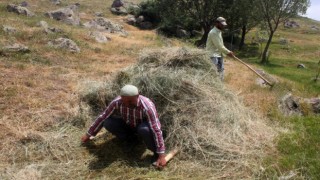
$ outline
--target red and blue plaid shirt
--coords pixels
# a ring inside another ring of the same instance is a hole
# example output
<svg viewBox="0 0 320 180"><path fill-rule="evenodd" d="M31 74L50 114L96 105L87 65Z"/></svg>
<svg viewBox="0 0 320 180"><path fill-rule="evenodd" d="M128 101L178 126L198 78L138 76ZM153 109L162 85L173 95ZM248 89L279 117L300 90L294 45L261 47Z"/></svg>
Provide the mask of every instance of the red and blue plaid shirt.
<svg viewBox="0 0 320 180"><path fill-rule="evenodd" d="M100 131L103 126L104 121L114 113L119 113L124 121L131 127L133 128L143 122L143 120L147 120L150 126L153 133L157 149L157 153L165 153L165 147L162 133L161 129L161 125L158 116L154 103L148 98L144 96L139 95L136 108L131 108L127 107L123 104L120 96L116 97L109 105L105 110L94 122L89 129L87 133L92 136L94 136Z"/></svg>

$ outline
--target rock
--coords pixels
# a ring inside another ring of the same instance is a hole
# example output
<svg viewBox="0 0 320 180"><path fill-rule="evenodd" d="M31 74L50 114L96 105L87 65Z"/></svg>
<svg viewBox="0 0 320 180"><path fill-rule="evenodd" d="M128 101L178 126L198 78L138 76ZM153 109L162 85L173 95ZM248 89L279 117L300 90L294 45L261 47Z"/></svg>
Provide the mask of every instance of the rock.
<svg viewBox="0 0 320 180"><path fill-rule="evenodd" d="M128 35L128 33L122 28L124 27L111 21L107 19L102 17L99 17L92 20L83 24L84 26L84 27L98 30L103 31L105 31L111 33L117 33L123 35Z"/></svg>
<svg viewBox="0 0 320 180"><path fill-rule="evenodd" d="M300 68L305 69L307 67L303 64L299 64L298 63L297 68Z"/></svg>
<svg viewBox="0 0 320 180"><path fill-rule="evenodd" d="M263 69L258 69L255 71L265 78L271 83L274 84L274 83L278 83L278 80L276 78L262 70ZM256 84L261 86L262 87L269 87L264 80L259 77L258 77L256 81Z"/></svg>
<svg viewBox="0 0 320 180"><path fill-rule="evenodd" d="M89 36L93 38L99 43L106 43L111 40L111 39L107 37L101 32L97 31L92 31L94 32L90 32L89 35Z"/></svg>
<svg viewBox="0 0 320 180"><path fill-rule="evenodd" d="M114 0L111 6L111 8L118 8L124 6L124 3L120 0Z"/></svg>
<svg viewBox="0 0 320 180"><path fill-rule="evenodd" d="M137 26L141 29L145 30L152 29L153 28L153 24L152 23L147 21L142 21L144 22L137 23Z"/></svg>
<svg viewBox="0 0 320 180"><path fill-rule="evenodd" d="M5 53L26 53L30 52L29 48L26 46L22 44L16 43L15 43L11 45L4 46L2 51Z"/></svg>
<svg viewBox="0 0 320 180"><path fill-rule="evenodd" d="M127 10L123 7L118 7L120 8L112 8L109 10L113 13L111 14L120 15L127 15L128 14Z"/></svg>
<svg viewBox="0 0 320 180"><path fill-rule="evenodd" d="M8 6L7 4L7 10L10 12L14 12L20 15L20 14L25 15L31 17L35 15L34 13L29 10L25 7L19 6L13 4L9 4Z"/></svg>
<svg viewBox="0 0 320 180"><path fill-rule="evenodd" d="M49 27L48 23L45 21L41 21L38 23L38 27L39 26L46 29L47 28Z"/></svg>
<svg viewBox="0 0 320 180"><path fill-rule="evenodd" d="M16 32L16 29L10 26L4 25L3 26L3 31L9 34L11 34Z"/></svg>
<svg viewBox="0 0 320 180"><path fill-rule="evenodd" d="M29 6L27 5L29 4L25 1L24 1L20 3L20 6L25 7Z"/></svg>
<svg viewBox="0 0 320 180"><path fill-rule="evenodd" d="M299 103L299 98L294 97L291 93L289 93L285 95L280 101L279 107L281 111L282 111L284 115L288 116L293 115L302 115L302 114Z"/></svg>
<svg viewBox="0 0 320 180"><path fill-rule="evenodd" d="M280 44L283 45L287 45L288 44L288 40L284 38L280 38L279 41Z"/></svg>
<svg viewBox="0 0 320 180"><path fill-rule="evenodd" d="M319 28L317 26L313 25L312 27L311 25L311 30L315 31L319 31Z"/></svg>
<svg viewBox="0 0 320 180"><path fill-rule="evenodd" d="M320 98L307 98L295 97L290 93L286 95L281 99L279 107L285 115L306 115L310 112L317 114L319 114L320 112Z"/></svg>
<svg viewBox="0 0 320 180"><path fill-rule="evenodd" d="M63 32L62 29L57 28L53 27L49 27L48 23L45 21L41 21L37 24L44 29L44 32L48 33L46 34L53 33L59 33Z"/></svg>
<svg viewBox="0 0 320 180"><path fill-rule="evenodd" d="M50 0L53 4L58 5L62 4L61 3L61 1L59 0Z"/></svg>
<svg viewBox="0 0 320 180"><path fill-rule="evenodd" d="M125 18L125 22L131 25L136 25L137 20L136 20L135 16L131 15L129 15Z"/></svg>
<svg viewBox="0 0 320 180"><path fill-rule="evenodd" d="M68 7L57 9L59 10L51 11L44 14L49 17L58 21L61 21L70 25L80 25L80 19L78 11L78 7L77 5L68 6Z"/></svg>
<svg viewBox="0 0 320 180"><path fill-rule="evenodd" d="M187 31L183 29L178 28L176 31L176 33L177 37L182 38L186 38L190 37L191 34Z"/></svg>
<svg viewBox="0 0 320 180"><path fill-rule="evenodd" d="M97 12L96 11L95 16L100 17L104 16L103 15L103 13L101 12Z"/></svg>
<svg viewBox="0 0 320 180"><path fill-rule="evenodd" d="M289 28L299 28L300 26L297 22L293 21L290 21L288 20L284 22L284 27Z"/></svg>
<svg viewBox="0 0 320 180"><path fill-rule="evenodd" d="M69 39L65 38L60 38L56 39L53 41L51 41L47 44L55 48L66 49L70 51L71 52L79 53L80 51L80 49L75 42Z"/></svg>

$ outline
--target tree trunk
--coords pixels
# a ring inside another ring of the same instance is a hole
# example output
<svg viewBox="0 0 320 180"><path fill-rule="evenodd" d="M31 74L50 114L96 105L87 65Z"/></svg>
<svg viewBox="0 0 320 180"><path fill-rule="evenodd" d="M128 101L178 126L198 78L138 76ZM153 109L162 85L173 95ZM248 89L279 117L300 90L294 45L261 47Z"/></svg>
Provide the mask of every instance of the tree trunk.
<svg viewBox="0 0 320 180"><path fill-rule="evenodd" d="M241 50L245 43L243 42L245 42L246 30L246 25L243 25L242 27L242 31L241 40L239 46L239 50Z"/></svg>
<svg viewBox="0 0 320 180"><path fill-rule="evenodd" d="M201 39L196 41L195 44L197 47L200 47L205 45L208 37L209 31L210 33L211 27L208 25L203 25L204 33L205 34L203 34Z"/></svg>
<svg viewBox="0 0 320 180"><path fill-rule="evenodd" d="M268 50L272 40L273 36L273 35L275 31L271 31L269 37L268 41L265 47L262 55L261 64L265 64L264 65L268 63Z"/></svg>

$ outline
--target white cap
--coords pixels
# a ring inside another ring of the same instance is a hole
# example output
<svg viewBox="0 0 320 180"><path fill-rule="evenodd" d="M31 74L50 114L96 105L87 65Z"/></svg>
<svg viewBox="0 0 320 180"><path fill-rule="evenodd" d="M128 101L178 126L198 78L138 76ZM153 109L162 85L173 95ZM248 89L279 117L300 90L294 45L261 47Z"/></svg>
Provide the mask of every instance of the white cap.
<svg viewBox="0 0 320 180"><path fill-rule="evenodd" d="M221 17L219 17L215 20L221 23L222 25L226 26L227 24L225 18Z"/></svg>
<svg viewBox="0 0 320 180"><path fill-rule="evenodd" d="M120 92L120 96L135 96L139 94L138 92L138 88L136 86L130 85L125 85L125 86L121 88Z"/></svg>

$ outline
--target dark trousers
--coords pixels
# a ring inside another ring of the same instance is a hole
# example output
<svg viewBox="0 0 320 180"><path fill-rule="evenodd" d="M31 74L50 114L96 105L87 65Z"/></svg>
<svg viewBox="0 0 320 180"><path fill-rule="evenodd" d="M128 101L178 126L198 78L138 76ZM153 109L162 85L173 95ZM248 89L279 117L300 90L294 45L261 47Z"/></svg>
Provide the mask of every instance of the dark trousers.
<svg viewBox="0 0 320 180"><path fill-rule="evenodd" d="M142 138L148 149L154 152L156 152L156 146L154 138L153 133L148 123L148 122L145 121L133 128L126 124L122 118L108 117L105 121L103 125L107 130L118 138L123 141L129 141L135 138L136 134L137 135Z"/></svg>

